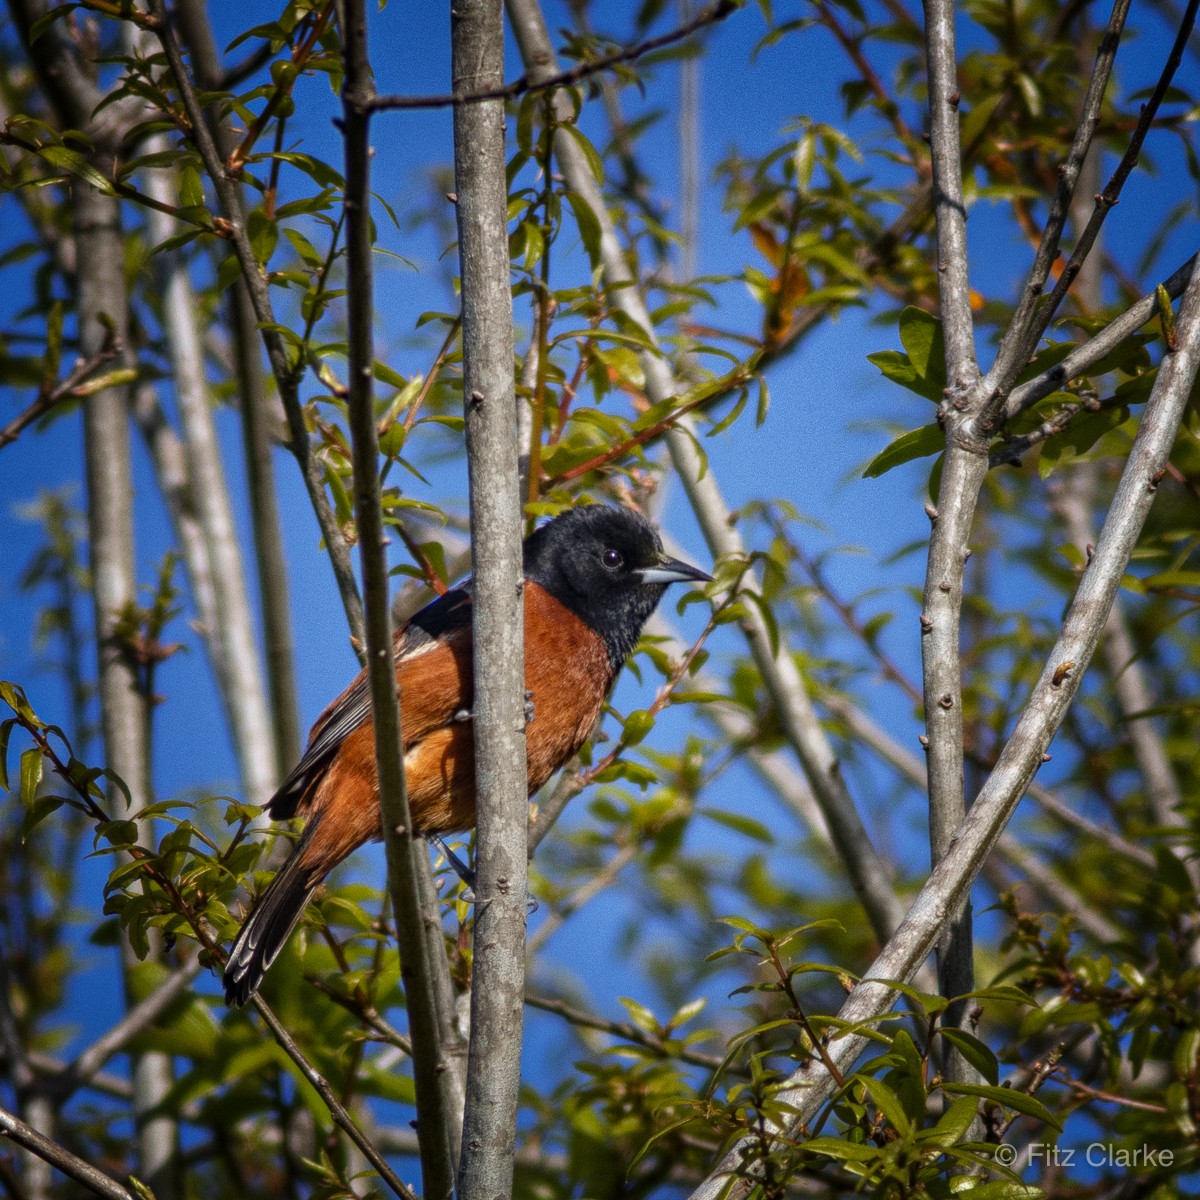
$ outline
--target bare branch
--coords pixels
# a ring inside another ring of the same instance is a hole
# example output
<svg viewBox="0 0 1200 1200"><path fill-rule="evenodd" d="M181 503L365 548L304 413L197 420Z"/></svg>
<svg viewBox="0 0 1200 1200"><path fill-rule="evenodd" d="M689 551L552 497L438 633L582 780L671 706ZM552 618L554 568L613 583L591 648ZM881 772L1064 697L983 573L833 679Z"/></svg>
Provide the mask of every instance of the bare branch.
<svg viewBox="0 0 1200 1200"><path fill-rule="evenodd" d="M980 405L969 282L969 265L958 114L959 102L953 0L924 0L934 205L940 278L939 299L946 358L946 400L937 411L946 433L946 448L930 542L920 619L924 710L928 741L928 798L931 862L937 867L965 815L960 625L968 544L978 495L988 468L986 448L974 432L972 420ZM939 991L948 999L974 990L973 936L969 894L963 894L961 911L950 910L938 948ZM944 1070L951 1079L977 1084L978 1074L955 1048L948 1048ZM965 1002L957 1002L946 1013L946 1023L959 1024L965 1015Z"/></svg>
<svg viewBox="0 0 1200 1200"><path fill-rule="evenodd" d="M278 1043L321 1097L336 1125L343 1130L358 1149L400 1200L417 1200L415 1193L402 1182L339 1099L327 1079L313 1066L261 996L255 993L252 1002Z"/></svg>
<svg viewBox="0 0 1200 1200"><path fill-rule="evenodd" d="M1050 270L1057 256L1061 237L1071 210L1074 193L1096 129L1117 51L1132 0L1114 0L1107 29L1099 45L1080 117L1068 156L1059 168L1059 184L1022 294L988 375L988 388L1006 394L1032 354L1048 323L1038 320L1038 308Z"/></svg>
<svg viewBox="0 0 1200 1200"><path fill-rule="evenodd" d="M527 879L528 794L524 705L524 631L518 429L513 367L514 340L507 226L507 186L503 101L493 100L455 107L453 119L456 204L462 296L463 383L475 591L473 601L473 719L477 824L477 898L466 1097L457 1193L464 1200L502 1200L511 1195L523 1034ZM452 79L455 95L495 89L503 80L504 30L500 0L457 0L451 14Z"/></svg>
<svg viewBox="0 0 1200 1200"><path fill-rule="evenodd" d="M1165 828L1183 829L1188 827L1188 820L1182 809L1183 797L1163 741L1149 713L1155 703L1118 597L1109 613L1100 650L1111 684L1112 695L1125 722L1125 728L1143 783L1149 808L1156 823ZM1084 547L1092 541L1087 482L1076 478L1070 485L1061 484L1053 491L1052 504L1062 519L1068 535L1077 546ZM1200 868L1194 860L1183 864L1197 879Z"/></svg>
<svg viewBox="0 0 1200 1200"><path fill-rule="evenodd" d="M0 449L16 441L24 429L44 415L63 400L85 396L90 393L86 384L99 368L121 355L124 348L119 340L111 339L88 359L80 359L62 381L42 388L37 399L0 431ZM114 386L131 381L135 373L130 369L122 369L117 376L107 376L99 382L106 386ZM92 379L93 390L98 381Z"/></svg>
<svg viewBox="0 0 1200 1200"><path fill-rule="evenodd" d="M131 1041L156 1022L163 1013L190 987L201 968L197 959L173 971L166 981L127 1011L123 1018L106 1033L94 1041L73 1061L63 1067L53 1080L52 1088L55 1099L62 1103L79 1088L88 1085L113 1056L123 1052Z"/></svg>
<svg viewBox="0 0 1200 1200"><path fill-rule="evenodd" d="M417 96L386 95L374 97L370 105L372 111L454 108L479 104L490 101L508 101L525 94L535 94L554 89L570 87L594 75L686 39L707 26L720 22L743 6L743 0L717 0L690 20L668 32L535 81L527 73L506 86L484 87L468 92L445 95Z"/></svg>
<svg viewBox="0 0 1200 1200"><path fill-rule="evenodd" d="M1006 402L1003 412L1003 421L1007 422L1030 408L1040 400L1084 374L1155 316L1157 309L1156 293L1152 290L1098 333L1083 343L1055 366L1013 389ZM1177 299L1188 286L1198 258L1194 255L1162 283L1171 299Z"/></svg>
<svg viewBox="0 0 1200 1200"><path fill-rule="evenodd" d="M638 845L631 843L619 848L616 854L583 884L550 911L535 932L528 939L526 951L530 961L540 951L550 937L577 911L614 883L624 868L637 858Z"/></svg>
<svg viewBox="0 0 1200 1200"><path fill-rule="evenodd" d="M963 196L959 120L960 93L958 89L955 38L955 6L952 0L924 0L934 208L937 230L937 265L940 276L939 296L946 351L947 378L951 391L959 395L972 387L978 375L970 301L969 268L966 227L967 215Z"/></svg>
<svg viewBox="0 0 1200 1200"><path fill-rule="evenodd" d="M0 1108L0 1132L57 1168L92 1193L110 1200L137 1200L134 1194L116 1181L53 1140L46 1137L6 1110Z"/></svg>
<svg viewBox="0 0 1200 1200"><path fill-rule="evenodd" d="M354 475L354 497L366 606L366 647L383 829L413 1050L424 1194L437 1200L446 1200L453 1191L454 1166L442 1091L438 1081L441 1048L427 937L422 917L418 857L425 854L424 843L416 838L409 808L403 758L400 707L395 674L387 565L378 468L379 453L373 390L373 282L370 204L369 98L374 93L368 57L365 0L346 0L343 10L345 201L348 265L348 405Z"/></svg>
<svg viewBox="0 0 1200 1200"><path fill-rule="evenodd" d="M137 585L127 392L117 385L94 393L84 407L85 474L87 479L89 548L98 659L101 720L106 765L124 781L134 813L148 805L152 796L149 704L134 667L115 636L119 615L137 600ZM116 338L125 337L128 315L124 281L124 244L118 202L86 185L73 189L74 219L77 244L88 251L78 255L77 315L81 353L90 358ZM133 1069L139 1176L166 1199L172 1193L170 1168L175 1149L176 1122L162 1104L172 1084L171 1058L156 1051L134 1055ZM127 975L139 960L127 941L122 944L122 959ZM154 844L153 822L139 821L139 842ZM153 930L152 953L161 952L161 940Z"/></svg>
<svg viewBox="0 0 1200 1200"><path fill-rule="evenodd" d="M197 303L185 262L176 251L157 254L153 262L164 308L164 326L195 509L209 562L215 612L209 647L221 663L215 672L237 757L246 802L261 807L268 803L281 776L250 608L245 571L208 390ZM173 198L174 172L150 171L145 180L146 192L165 203ZM150 240L158 245L178 233L177 223L159 211L151 211L147 218ZM147 139L146 153L160 153L170 149L166 136L159 134Z"/></svg>
<svg viewBox="0 0 1200 1200"><path fill-rule="evenodd" d="M1142 145L1179 65L1194 26L1200 0L1189 0L1173 45L1151 97L1144 106L1125 153L1106 186L1096 198L1092 215L1076 241L1074 249L1051 294L1029 314L1029 328L1016 348L996 361L984 382L984 391L992 398L988 403L994 406L1003 400L1005 386L1010 386L1026 363L1061 304L1091 250L1110 211L1117 204L1124 185L1139 160ZM990 423L989 414L984 413L983 426Z"/></svg>
<svg viewBox="0 0 1200 1200"><path fill-rule="evenodd" d="M628 1022L612 1021L558 999L527 992L525 1002L529 1007L558 1016L573 1025L609 1034L615 1037L656 1051L664 1058L670 1058L708 1069L716 1069L725 1061L722 1056L705 1054L688 1048L675 1051L667 1047L662 1040Z"/></svg>

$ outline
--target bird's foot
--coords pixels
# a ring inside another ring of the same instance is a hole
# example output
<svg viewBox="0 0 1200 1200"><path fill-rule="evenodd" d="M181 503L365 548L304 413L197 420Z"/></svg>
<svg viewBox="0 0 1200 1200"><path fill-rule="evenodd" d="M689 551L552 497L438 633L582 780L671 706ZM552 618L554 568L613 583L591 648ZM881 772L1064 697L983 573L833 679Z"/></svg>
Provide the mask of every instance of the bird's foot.
<svg viewBox="0 0 1200 1200"><path fill-rule="evenodd" d="M464 902L472 905L476 903L475 887L476 883L476 873L473 867L464 862L446 843L438 834L426 834L427 840L434 844L441 852L449 865L461 881L464 889L459 898ZM535 913L540 905L534 897L528 897L526 906L528 915Z"/></svg>
<svg viewBox="0 0 1200 1200"><path fill-rule="evenodd" d="M463 899L470 903L474 902L474 889L476 882L476 874L473 867L464 862L447 844L438 834L428 834L426 838L439 849L464 886Z"/></svg>

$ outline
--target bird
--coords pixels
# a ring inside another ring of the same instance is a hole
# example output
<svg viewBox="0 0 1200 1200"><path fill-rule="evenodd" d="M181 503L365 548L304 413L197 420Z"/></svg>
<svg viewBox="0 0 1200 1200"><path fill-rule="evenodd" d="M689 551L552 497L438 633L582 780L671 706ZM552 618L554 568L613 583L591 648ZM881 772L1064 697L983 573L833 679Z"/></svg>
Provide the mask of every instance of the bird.
<svg viewBox="0 0 1200 1200"><path fill-rule="evenodd" d="M654 526L632 509L591 503L568 509L534 531L523 543L527 772L531 796L579 750L590 732L645 623L672 582L712 582L708 573L666 554ZM265 807L272 819L308 818L301 837L243 924L231 948L223 974L226 1004L240 1007L251 999L324 877L359 846L382 835L370 694L365 670L317 717L302 757ZM414 834L430 837L464 831L475 825L472 644L472 583L470 579L427 604L395 633L393 646L409 807Z"/></svg>

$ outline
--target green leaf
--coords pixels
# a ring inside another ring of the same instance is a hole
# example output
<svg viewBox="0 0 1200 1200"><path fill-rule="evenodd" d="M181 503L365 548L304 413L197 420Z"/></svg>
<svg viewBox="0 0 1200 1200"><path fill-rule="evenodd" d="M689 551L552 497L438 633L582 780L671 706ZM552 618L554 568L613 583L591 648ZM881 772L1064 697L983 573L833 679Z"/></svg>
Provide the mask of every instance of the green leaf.
<svg viewBox="0 0 1200 1200"><path fill-rule="evenodd" d="M773 844L774 840L772 833L766 825L747 816L709 807L697 809L700 814L748 837L766 844Z"/></svg>
<svg viewBox="0 0 1200 1200"><path fill-rule="evenodd" d="M105 195L113 196L117 194L110 181L79 152L62 145L48 145L40 148L38 154L53 165L83 180Z"/></svg>
<svg viewBox="0 0 1200 1200"><path fill-rule="evenodd" d="M904 463L939 453L945 447L945 434L941 426L935 423L907 432L893 441L864 468L864 478L875 478Z"/></svg>
<svg viewBox="0 0 1200 1200"><path fill-rule="evenodd" d="M76 3L70 3L57 6L42 14L30 27L28 38L30 46L36 43L44 34L49 27L57 21L67 16L80 5Z"/></svg>
<svg viewBox="0 0 1200 1200"><path fill-rule="evenodd" d="M944 1082L941 1087L949 1094L979 1097L1036 1119L1060 1131L1063 1127L1059 1121L1042 1102L1032 1095L1011 1088Z"/></svg>
<svg viewBox="0 0 1200 1200"><path fill-rule="evenodd" d="M661 1032L661 1027L651 1010L630 998L626 997L618 997L619 1001L629 1014L633 1024L643 1032L657 1037Z"/></svg>
<svg viewBox="0 0 1200 1200"><path fill-rule="evenodd" d="M654 718L647 710L635 710L626 717L623 723L621 740L628 746L638 745L650 732L654 726Z"/></svg>
<svg viewBox="0 0 1200 1200"><path fill-rule="evenodd" d="M913 306L907 306L900 315L898 328L900 340L914 369L922 380L932 389L937 389L931 398L940 399L946 382L944 338L941 321L924 310Z"/></svg>
<svg viewBox="0 0 1200 1200"><path fill-rule="evenodd" d="M601 264L601 246L602 230L596 214L584 198L574 192L566 192L566 198L572 209L581 240L588 256L591 267L596 270Z"/></svg>
<svg viewBox="0 0 1200 1200"><path fill-rule="evenodd" d="M558 127L566 132L575 142L583 153L588 163L589 168L598 185L603 185L604 179L604 170L602 158L590 141L574 124L563 124Z"/></svg>
<svg viewBox="0 0 1200 1200"><path fill-rule="evenodd" d="M956 1144L965 1136L976 1116L978 1109L978 1103L974 1098L964 1096L952 1102L929 1134L928 1140L937 1145L945 1148Z"/></svg>
<svg viewBox="0 0 1200 1200"><path fill-rule="evenodd" d="M51 307L47 317L46 349L42 367L42 389L47 392L51 391L57 383L61 361L63 330L63 306L61 301L56 301Z"/></svg>
<svg viewBox="0 0 1200 1200"><path fill-rule="evenodd" d="M205 207L205 199L201 175L193 164L189 163L180 168L179 185L180 203L185 207Z"/></svg>
<svg viewBox="0 0 1200 1200"><path fill-rule="evenodd" d="M950 1026L938 1028L938 1033L961 1053L964 1059L969 1063L992 1085L998 1084L999 1064L994 1054L986 1044L965 1030Z"/></svg>
<svg viewBox="0 0 1200 1200"><path fill-rule="evenodd" d="M261 208L251 212L247 220L247 233L257 261L264 266L268 263L276 247L279 232L277 222L267 217Z"/></svg>
<svg viewBox="0 0 1200 1200"><path fill-rule="evenodd" d="M23 804L28 807L34 803L43 777L43 754L39 747L31 747L22 753L20 761L20 797Z"/></svg>
<svg viewBox="0 0 1200 1200"><path fill-rule="evenodd" d="M899 336L905 352L884 351L867 355L868 360L878 367L885 377L936 403L942 402L946 385L944 340L940 321L922 310L910 306L902 312L899 323Z"/></svg>
<svg viewBox="0 0 1200 1200"><path fill-rule="evenodd" d="M7 763L7 753L12 731L17 723L17 718L13 717L0 723L0 789L7 791L9 787L9 779Z"/></svg>
<svg viewBox="0 0 1200 1200"><path fill-rule="evenodd" d="M896 1093L880 1079L861 1075L857 1077L863 1084L878 1109L897 1132L903 1136L911 1133L913 1128L912 1123Z"/></svg>
<svg viewBox="0 0 1200 1200"><path fill-rule="evenodd" d="M1127 406L1107 406L1097 412L1082 412L1072 420L1065 430L1050 437L1042 444L1038 464L1039 475L1044 480L1058 467L1077 460L1089 452L1099 439L1125 422L1130 415Z"/></svg>
<svg viewBox="0 0 1200 1200"><path fill-rule="evenodd" d="M66 800L61 796L47 795L38 798L29 806L21 825L20 835L22 842L27 841L28 837L39 824L65 804Z"/></svg>

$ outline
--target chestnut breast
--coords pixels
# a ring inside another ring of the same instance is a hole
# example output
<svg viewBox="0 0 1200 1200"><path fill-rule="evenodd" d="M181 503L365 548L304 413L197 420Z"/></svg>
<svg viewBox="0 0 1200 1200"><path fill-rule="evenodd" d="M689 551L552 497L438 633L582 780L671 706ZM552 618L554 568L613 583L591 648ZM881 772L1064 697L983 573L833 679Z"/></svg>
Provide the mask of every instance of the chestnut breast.
<svg viewBox="0 0 1200 1200"><path fill-rule="evenodd" d="M475 824L474 735L472 721L454 718L471 708L473 700L471 633L468 624L443 639L424 644L397 664L409 805L415 832L444 833L468 829ZM538 585L527 581L524 592L526 639L525 681L533 704L533 719L526 727L528 783L531 795L580 748L595 723L615 676L602 637ZM337 850L342 856L367 840L381 836L373 725L369 718L346 736L312 796L311 814L321 813L323 826L338 825Z"/></svg>

